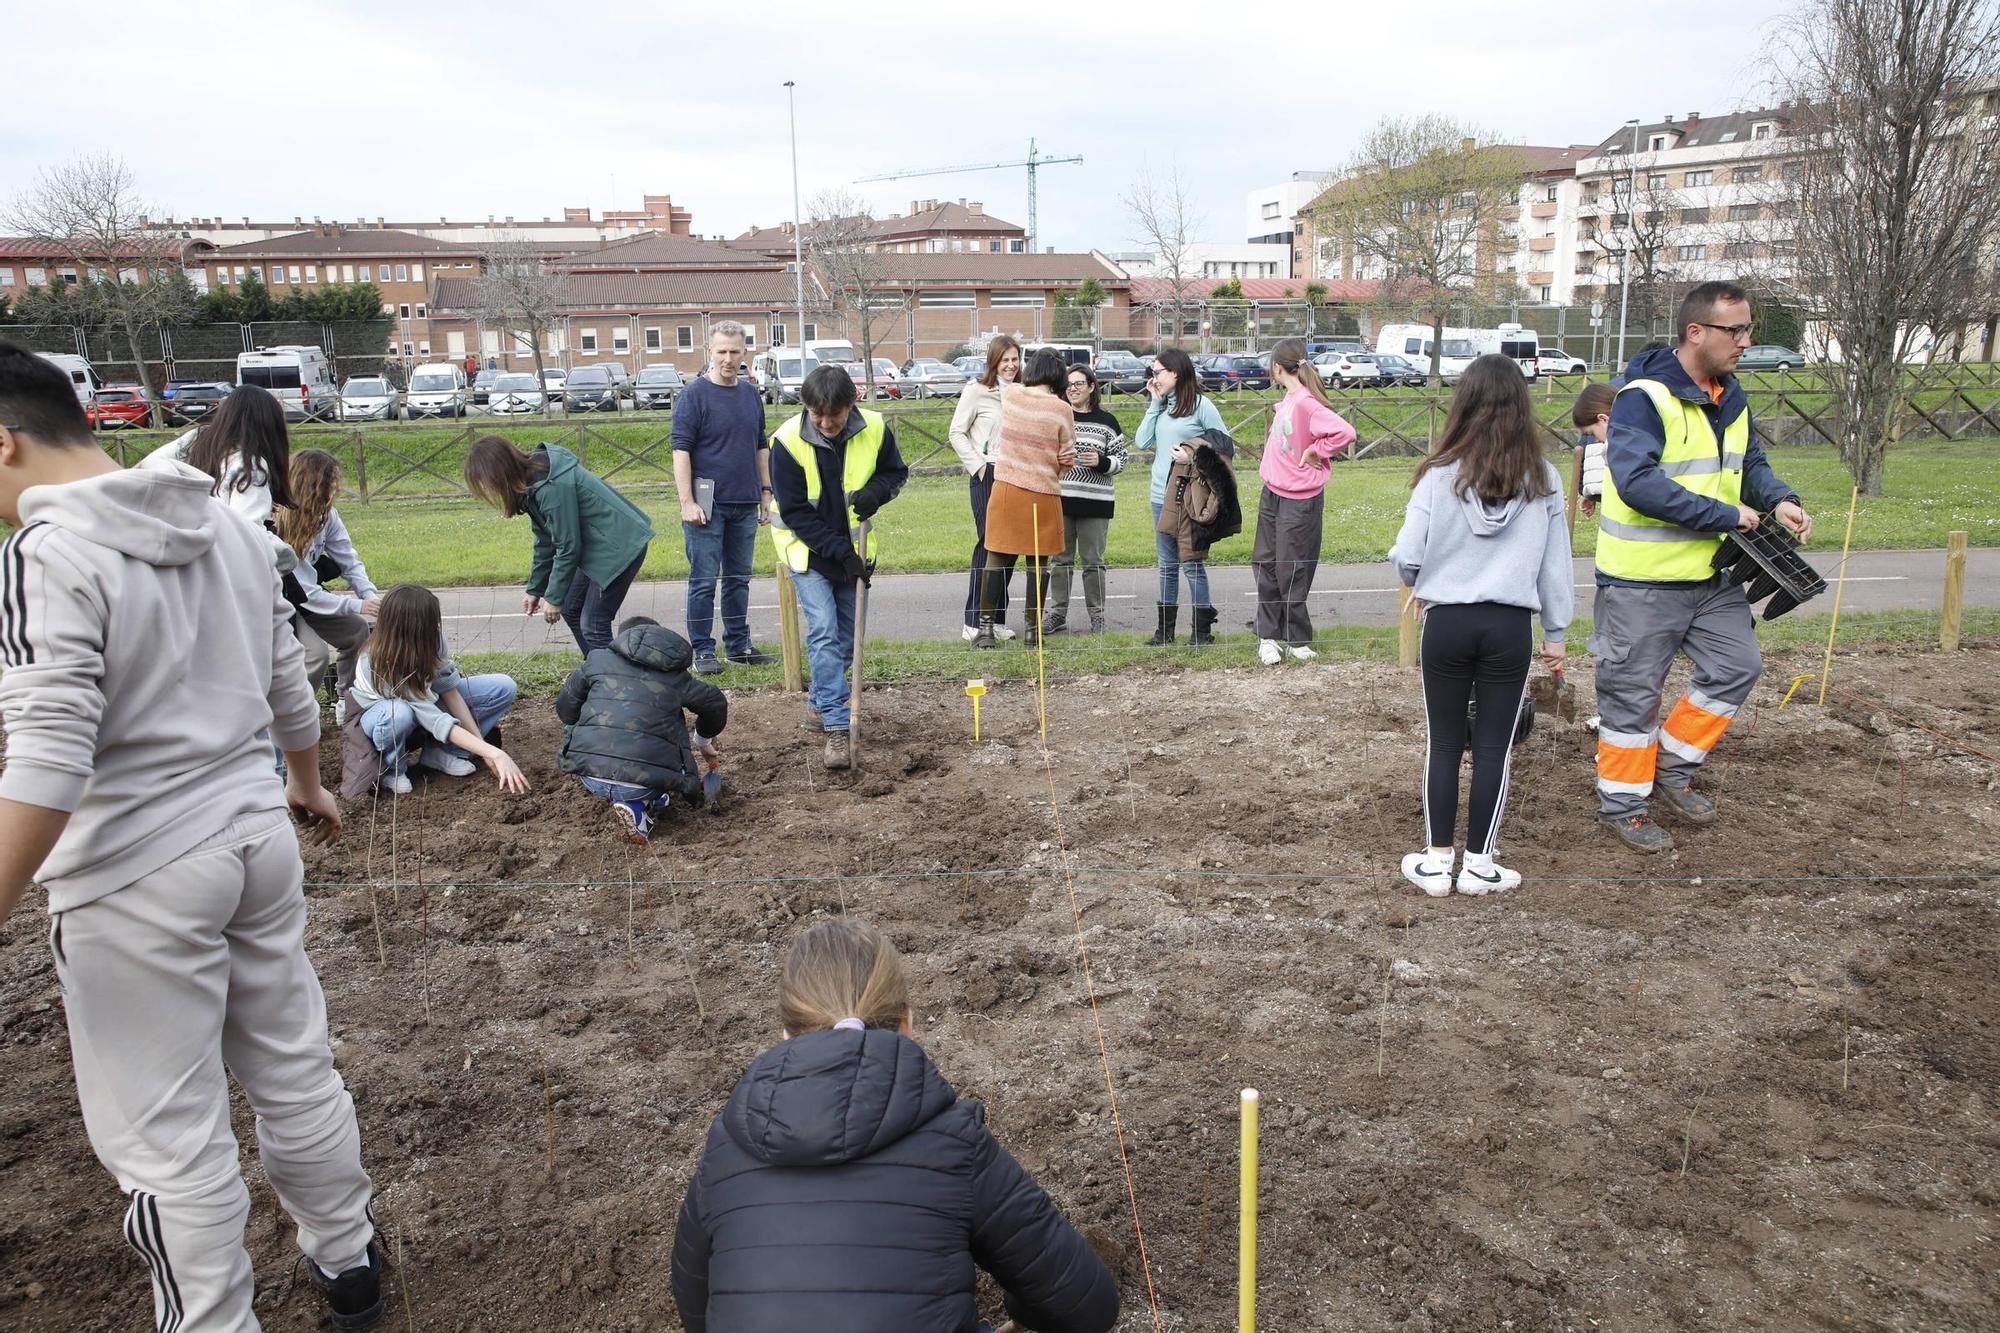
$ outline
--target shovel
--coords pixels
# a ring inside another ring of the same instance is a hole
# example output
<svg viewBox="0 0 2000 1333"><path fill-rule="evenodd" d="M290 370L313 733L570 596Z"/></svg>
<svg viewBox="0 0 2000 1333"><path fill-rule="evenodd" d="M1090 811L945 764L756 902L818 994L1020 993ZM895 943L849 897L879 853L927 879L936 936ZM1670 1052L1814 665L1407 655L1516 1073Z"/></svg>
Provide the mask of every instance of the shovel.
<svg viewBox="0 0 2000 1333"><path fill-rule="evenodd" d="M849 704L850 710L849 737L850 764L857 770L861 767L861 703L863 678L866 613L869 588L864 578L855 589L855 603ZM854 534L855 549L865 560L872 520L863 520Z"/></svg>
<svg viewBox="0 0 2000 1333"><path fill-rule="evenodd" d="M1548 675L1535 678L1529 685L1529 695L1538 711L1556 716L1567 722L1576 721L1577 709L1574 688L1563 671L1557 670Z"/></svg>
<svg viewBox="0 0 2000 1333"><path fill-rule="evenodd" d="M717 806L723 785L719 767L719 758L712 756L704 756L705 772L702 780L703 802L703 809L711 814L717 812Z"/></svg>

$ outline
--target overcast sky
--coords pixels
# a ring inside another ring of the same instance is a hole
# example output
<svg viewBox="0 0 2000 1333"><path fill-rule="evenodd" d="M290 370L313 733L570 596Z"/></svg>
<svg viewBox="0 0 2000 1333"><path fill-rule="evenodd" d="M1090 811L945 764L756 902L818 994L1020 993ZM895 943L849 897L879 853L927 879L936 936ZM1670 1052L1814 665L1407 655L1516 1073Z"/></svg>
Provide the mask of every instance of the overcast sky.
<svg viewBox="0 0 2000 1333"><path fill-rule="evenodd" d="M923 197L983 199L989 211L1025 226L1025 171L1015 169L857 185L856 178L889 170L1020 159L1032 134L1043 152L1082 153L1086 162L1041 171L1041 243L1066 250L1136 246L1119 194L1144 170L1176 162L1197 192L1205 240L1243 241L1244 192L1301 170L1337 167L1380 116L1442 112L1529 144L1594 143L1632 116L1716 114L1763 103L1759 58L1776 6L1718 0L1642 5L1341 4L1013 6L823 3L714 6L609 1L561 6L486 0L436 7L362 0L287 0L282 4L114 2L22 6L7 15L9 112L0 118L0 200L13 197L43 165L81 151L111 150L132 165L148 199L173 216L462 218L559 216L563 206L634 207L649 189L691 210L698 235L730 235L792 216L785 79L797 80L800 189L852 188L884 215Z"/></svg>

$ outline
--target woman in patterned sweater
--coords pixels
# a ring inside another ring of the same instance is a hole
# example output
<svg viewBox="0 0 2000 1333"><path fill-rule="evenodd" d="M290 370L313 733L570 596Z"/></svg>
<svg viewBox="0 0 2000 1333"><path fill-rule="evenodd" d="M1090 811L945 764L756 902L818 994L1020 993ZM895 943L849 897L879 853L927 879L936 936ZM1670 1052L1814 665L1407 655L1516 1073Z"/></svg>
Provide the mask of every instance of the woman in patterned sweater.
<svg viewBox="0 0 2000 1333"><path fill-rule="evenodd" d="M987 561L982 579L976 647L993 648L999 643L994 628L1001 591L1017 560L1022 555L1052 556L1063 548L1061 478L1075 463L1075 437L1072 410L1064 399L1067 380L1065 364L1059 354L1043 348L1030 359L1019 386L1002 398L994 462L994 483L986 514Z"/></svg>
<svg viewBox="0 0 2000 1333"><path fill-rule="evenodd" d="M1116 498L1114 478L1126 464L1126 442L1116 417L1101 406L1099 385L1092 369L1086 365L1072 365L1067 370L1067 399L1075 415L1076 463L1060 480L1064 538L1063 551L1052 560L1043 602L1049 608L1042 627L1043 634L1065 631L1074 569L1080 562L1090 633L1102 633L1105 628L1105 551Z"/></svg>

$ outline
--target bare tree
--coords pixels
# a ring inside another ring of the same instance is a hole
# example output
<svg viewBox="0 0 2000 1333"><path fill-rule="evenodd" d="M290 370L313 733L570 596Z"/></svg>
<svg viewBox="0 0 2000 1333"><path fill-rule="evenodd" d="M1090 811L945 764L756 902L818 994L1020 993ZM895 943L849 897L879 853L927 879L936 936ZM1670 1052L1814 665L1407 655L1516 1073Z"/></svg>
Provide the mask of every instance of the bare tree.
<svg viewBox="0 0 2000 1333"><path fill-rule="evenodd" d="M480 325L493 328L508 338L525 333L530 345L538 385L546 389L543 354L548 332L556 326L569 300L569 274L550 266L541 250L520 235L503 235L484 251L482 271L475 281L475 306ZM544 411L549 407L545 390Z"/></svg>
<svg viewBox="0 0 2000 1333"><path fill-rule="evenodd" d="M140 200L132 173L120 159L106 153L81 155L64 164L42 170L33 186L0 215L0 227L42 243L71 263L85 284L87 318L121 332L154 424L163 424L164 414L142 339L142 329L180 321L191 315L196 294L181 269L181 241L170 233L148 227L148 216L158 211Z"/></svg>
<svg viewBox="0 0 2000 1333"><path fill-rule="evenodd" d="M1689 210L1682 194L1664 185L1664 173L1650 171L1651 159L1642 158L1626 163L1627 171L1611 181L1613 211L1593 234L1602 246L1591 276L1604 297L1616 299L1621 284L1628 288L1629 311L1644 343L1648 331L1672 308L1681 274L1679 251L1703 210ZM1630 187L1635 176L1639 184L1635 194Z"/></svg>
<svg viewBox="0 0 2000 1333"><path fill-rule="evenodd" d="M1187 289L1198 275L1193 270L1194 251L1201 223L1192 208L1190 188L1176 162L1163 177L1146 168L1138 181L1128 188L1122 198L1134 229L1134 240L1152 252L1155 272L1168 283L1172 320L1170 328L1171 341L1178 345L1182 334Z"/></svg>
<svg viewBox="0 0 2000 1333"><path fill-rule="evenodd" d="M1315 201L1315 231L1352 252L1362 276L1381 276L1383 300L1399 302L1428 317L1432 327L1432 375L1436 377L1449 307L1489 297L1495 282L1493 259L1497 233L1503 220L1514 215L1526 166L1524 155L1489 136L1445 117L1432 115L1410 120L1386 118L1369 133L1340 180Z"/></svg>
<svg viewBox="0 0 2000 1333"><path fill-rule="evenodd" d="M811 200L802 238L808 259L823 280L818 289L819 304L840 316L848 334L858 338L866 398L875 398L873 358L878 323L886 317L908 312L907 294L888 271L895 257L876 248L874 221L866 203L843 189L828 189Z"/></svg>
<svg viewBox="0 0 2000 1333"><path fill-rule="evenodd" d="M1771 58L1778 87L1797 105L1794 131L1799 149L1790 186L1796 207L1787 272L1796 303L1817 311L1841 352L1840 389L1835 401L1843 459L1864 494L1881 495L1886 448L1900 413L1901 367L1995 310L1995 257L2000 238L2000 182L1994 178L2000 135L1988 105L2000 72L2000 14L1990 0L1806 0L1779 40Z"/></svg>

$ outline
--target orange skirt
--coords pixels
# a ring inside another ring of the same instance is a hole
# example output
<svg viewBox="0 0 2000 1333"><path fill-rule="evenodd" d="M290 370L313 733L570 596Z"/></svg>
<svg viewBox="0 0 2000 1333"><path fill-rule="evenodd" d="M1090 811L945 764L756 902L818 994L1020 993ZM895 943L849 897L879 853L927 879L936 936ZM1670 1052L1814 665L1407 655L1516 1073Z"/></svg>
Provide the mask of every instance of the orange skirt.
<svg viewBox="0 0 2000 1333"><path fill-rule="evenodd" d="M985 521L985 548L992 553L1032 556L1038 552L1044 561L1064 550L1064 531L1061 497L1021 489L1001 480L995 480L989 497Z"/></svg>

